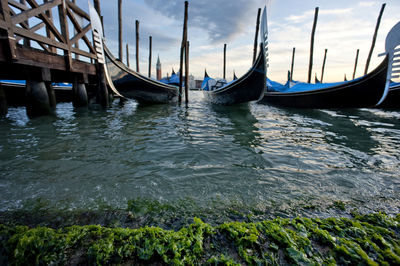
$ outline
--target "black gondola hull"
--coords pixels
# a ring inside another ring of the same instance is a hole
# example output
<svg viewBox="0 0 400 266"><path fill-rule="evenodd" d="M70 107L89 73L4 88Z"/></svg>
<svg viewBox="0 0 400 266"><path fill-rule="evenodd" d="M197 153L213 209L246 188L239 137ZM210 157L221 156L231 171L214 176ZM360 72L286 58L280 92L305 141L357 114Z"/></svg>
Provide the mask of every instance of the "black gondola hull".
<svg viewBox="0 0 400 266"><path fill-rule="evenodd" d="M270 92L266 91L264 97L260 102L272 104L285 107L304 108L316 108L320 109L339 108L356 108L373 107L377 104L384 94L388 68L388 57L386 57L380 65L375 70L361 78L351 81L347 83L327 88L309 91L288 93L282 92Z"/></svg>
<svg viewBox="0 0 400 266"><path fill-rule="evenodd" d="M108 72L115 87L121 95L127 98L134 99L140 103L151 104L176 102L178 99L178 87L172 86L153 80L142 75L130 69L114 57L108 49L104 47Z"/></svg>
<svg viewBox="0 0 400 266"><path fill-rule="evenodd" d="M265 50L261 49L260 53L254 65L245 75L222 88L212 91L203 91L205 99L209 101L214 104L229 105L243 103L260 100L263 96L266 83L266 71L264 51Z"/></svg>

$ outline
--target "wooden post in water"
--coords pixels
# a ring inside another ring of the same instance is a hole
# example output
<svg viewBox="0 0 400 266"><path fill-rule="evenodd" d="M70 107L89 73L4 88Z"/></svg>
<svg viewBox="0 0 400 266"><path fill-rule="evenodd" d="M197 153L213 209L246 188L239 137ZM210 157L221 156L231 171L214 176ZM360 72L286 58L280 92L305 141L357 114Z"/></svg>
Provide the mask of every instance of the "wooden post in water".
<svg viewBox="0 0 400 266"><path fill-rule="evenodd" d="M122 47L123 46L122 41L122 0L118 0L118 29L119 47L119 59L122 63L123 58L123 54Z"/></svg>
<svg viewBox="0 0 400 266"><path fill-rule="evenodd" d="M294 67L295 53L295 49L297 48L293 47L292 56L291 68L290 75L290 81L293 81L293 75Z"/></svg>
<svg viewBox="0 0 400 266"><path fill-rule="evenodd" d="M0 117L5 117L7 115L8 111L8 107L6 98L4 90L2 87L1 82L0 84Z"/></svg>
<svg viewBox="0 0 400 266"><path fill-rule="evenodd" d="M188 90L189 86L189 41L186 42L185 51L185 103L187 104L189 101L189 97L188 93L189 89Z"/></svg>
<svg viewBox="0 0 400 266"><path fill-rule="evenodd" d="M149 59L148 74L149 79L151 76L151 71L152 55L152 36L149 36Z"/></svg>
<svg viewBox="0 0 400 266"><path fill-rule="evenodd" d="M126 47L126 58L127 66L130 67L129 56L129 45L127 42Z"/></svg>
<svg viewBox="0 0 400 266"><path fill-rule="evenodd" d="M355 63L353 75L353 79L355 79L356 72L358 61L359 53L359 49L357 49Z"/></svg>
<svg viewBox="0 0 400 266"><path fill-rule="evenodd" d="M227 44L224 44L224 48L223 59L223 79L226 79L226 48Z"/></svg>
<svg viewBox="0 0 400 266"><path fill-rule="evenodd" d="M179 90L178 101L181 102L182 100L182 89L183 69L183 62L184 52L187 42L187 29L188 9L188 1L185 1L184 21L183 28L183 34L181 46L180 55L180 66L179 85Z"/></svg>
<svg viewBox="0 0 400 266"><path fill-rule="evenodd" d="M139 72L139 21L137 20L135 21L136 29L136 71Z"/></svg>
<svg viewBox="0 0 400 266"><path fill-rule="evenodd" d="M260 20L261 10L261 8L258 9L256 24L256 29L254 42L253 57L253 65L256 59L258 44L258 36Z"/></svg>
<svg viewBox="0 0 400 266"><path fill-rule="evenodd" d="M312 82L311 81L312 72L313 62L313 57L314 43L314 39L316 27L317 24L319 7L316 7L315 10L313 26L312 31L311 37L310 54L309 64L308 79L308 83Z"/></svg>
<svg viewBox="0 0 400 266"><path fill-rule="evenodd" d="M368 55L366 64L364 74L365 76L368 72L368 70L370 62L374 48L377 36L377 35L381 20L386 4L384 3L381 8L376 25L374 34L370 50Z"/></svg>
<svg viewBox="0 0 400 266"><path fill-rule="evenodd" d="M323 79L324 75L325 66L327 54L328 49L325 49L325 52L323 62L321 74L321 78L320 82L323 83Z"/></svg>

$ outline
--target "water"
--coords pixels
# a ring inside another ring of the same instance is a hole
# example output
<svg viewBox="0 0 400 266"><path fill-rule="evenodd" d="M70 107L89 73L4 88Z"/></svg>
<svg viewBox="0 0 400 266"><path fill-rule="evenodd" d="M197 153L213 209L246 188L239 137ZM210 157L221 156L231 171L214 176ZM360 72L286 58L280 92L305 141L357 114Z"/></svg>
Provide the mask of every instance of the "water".
<svg viewBox="0 0 400 266"><path fill-rule="evenodd" d="M27 119L24 108L10 108L7 118L0 121L0 212L22 209L31 201L40 199L59 209L96 209L105 204L114 208L126 208L129 199L143 198L171 204L188 200L206 208L212 202L222 208L233 203L263 211L274 209L296 208L311 205L320 212L330 213L332 203L339 201L346 203L346 208L361 211L384 211L388 213L398 213L400 206L400 122L400 112L369 109L345 110L296 110L256 104L236 106L214 106L204 102L200 92L192 92L189 107L174 105L141 106L130 100L123 107L116 102L107 111L92 109L88 111L75 110L70 103L58 104L55 117Z"/></svg>

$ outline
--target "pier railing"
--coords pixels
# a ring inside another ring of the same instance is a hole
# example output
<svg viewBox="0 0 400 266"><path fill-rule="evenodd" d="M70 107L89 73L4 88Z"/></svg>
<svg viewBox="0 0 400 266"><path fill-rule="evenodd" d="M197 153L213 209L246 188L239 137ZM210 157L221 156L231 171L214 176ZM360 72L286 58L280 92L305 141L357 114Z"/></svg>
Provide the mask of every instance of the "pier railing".
<svg viewBox="0 0 400 266"><path fill-rule="evenodd" d="M96 57L95 50L90 40L91 36L90 32L91 28L90 19L89 15L72 1L68 0L0 0L0 37L1 41L0 50L0 61L6 61L26 65L89 74L95 74L96 72L94 64L90 64ZM53 18L58 17L58 21Z"/></svg>

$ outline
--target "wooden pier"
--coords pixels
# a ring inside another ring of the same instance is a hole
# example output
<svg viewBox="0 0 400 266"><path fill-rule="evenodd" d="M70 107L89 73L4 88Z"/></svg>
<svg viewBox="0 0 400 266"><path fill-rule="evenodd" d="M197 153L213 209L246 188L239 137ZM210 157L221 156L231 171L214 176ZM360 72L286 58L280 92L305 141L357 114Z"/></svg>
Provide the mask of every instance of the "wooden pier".
<svg viewBox="0 0 400 266"><path fill-rule="evenodd" d="M96 95L102 105L107 107L108 101L100 100L108 97L107 89L104 78L97 63L97 59L92 36L90 19L89 15L74 3L76 1L64 0L0 0L0 79L15 80L26 80L27 110L29 116L41 115L51 112L51 107L55 105L54 91L51 85L54 82L64 82L73 83L74 105L79 106L87 104L87 96L88 92ZM0 86L0 97L5 93ZM53 17L56 13L59 21L55 21ZM0 110L5 107L0 100Z"/></svg>

